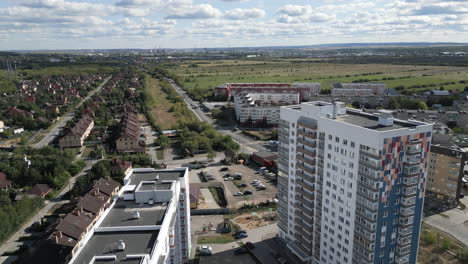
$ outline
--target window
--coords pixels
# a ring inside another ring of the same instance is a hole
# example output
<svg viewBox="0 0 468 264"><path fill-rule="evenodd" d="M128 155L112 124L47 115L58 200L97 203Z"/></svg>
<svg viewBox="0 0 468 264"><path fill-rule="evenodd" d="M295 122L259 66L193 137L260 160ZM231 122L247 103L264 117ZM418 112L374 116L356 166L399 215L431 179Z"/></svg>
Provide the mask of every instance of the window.
<svg viewBox="0 0 468 264"><path fill-rule="evenodd" d="M333 136L332 138L332 135L329 135L328 138L330 140L332 140Z"/></svg>
<svg viewBox="0 0 468 264"><path fill-rule="evenodd" d="M335 140L338 144L340 141L339 137L335 137Z"/></svg>
<svg viewBox="0 0 468 264"><path fill-rule="evenodd" d="M347 145L347 140L345 138L343 141L343 145L347 146L345 145Z"/></svg>

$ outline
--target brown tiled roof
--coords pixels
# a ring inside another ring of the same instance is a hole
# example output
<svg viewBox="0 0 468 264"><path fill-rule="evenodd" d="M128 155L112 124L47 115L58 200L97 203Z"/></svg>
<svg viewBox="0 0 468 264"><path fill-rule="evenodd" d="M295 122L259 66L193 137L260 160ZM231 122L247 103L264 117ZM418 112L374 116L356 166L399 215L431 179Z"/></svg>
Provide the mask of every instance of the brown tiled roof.
<svg viewBox="0 0 468 264"><path fill-rule="evenodd" d="M112 162L112 170L117 170L117 169L122 171L126 171L128 168L132 167L132 162L119 159L114 159Z"/></svg>
<svg viewBox="0 0 468 264"><path fill-rule="evenodd" d="M77 207L91 213L96 214L101 210L108 201L110 196L100 193L94 195L90 193L94 190L84 196L78 204Z"/></svg>
<svg viewBox="0 0 468 264"><path fill-rule="evenodd" d="M137 139L140 135L140 127L137 114L131 113L126 113L122 118L120 124L119 137L129 137Z"/></svg>
<svg viewBox="0 0 468 264"><path fill-rule="evenodd" d="M56 230L61 232L72 238L79 240L81 236L92 223L95 217L88 214L86 214L78 209L75 212L67 214L56 227Z"/></svg>
<svg viewBox="0 0 468 264"><path fill-rule="evenodd" d="M119 188L120 188L120 184L117 181L110 179L101 178L94 184L93 188L99 190L99 192L101 192L109 196L111 196L114 191Z"/></svg>
<svg viewBox="0 0 468 264"><path fill-rule="evenodd" d="M0 189L2 189L10 185L13 182L10 180L8 180L8 178L6 174L2 172L0 172Z"/></svg>
<svg viewBox="0 0 468 264"><path fill-rule="evenodd" d="M93 118L88 115L84 115L75 125L70 131L69 134L72 134L78 136L82 136L94 120Z"/></svg>
<svg viewBox="0 0 468 264"><path fill-rule="evenodd" d="M47 195L52 189L46 184L37 184L32 187L32 188L27 191L27 194L31 195L42 196Z"/></svg>

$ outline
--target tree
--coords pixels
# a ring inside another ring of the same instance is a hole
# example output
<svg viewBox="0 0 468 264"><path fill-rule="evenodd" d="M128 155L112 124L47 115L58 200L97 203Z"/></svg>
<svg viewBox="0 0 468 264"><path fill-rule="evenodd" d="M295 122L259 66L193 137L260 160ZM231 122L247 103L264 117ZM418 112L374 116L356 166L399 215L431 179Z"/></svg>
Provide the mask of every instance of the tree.
<svg viewBox="0 0 468 264"><path fill-rule="evenodd" d="M275 128L271 130L271 140L278 140L278 130L279 129Z"/></svg>
<svg viewBox="0 0 468 264"><path fill-rule="evenodd" d="M170 140L167 136L163 135L160 135L158 139L157 140L157 144L163 149L165 149L169 147L170 145Z"/></svg>
<svg viewBox="0 0 468 264"><path fill-rule="evenodd" d="M216 153L214 152L210 152L207 154L207 158L210 160L212 160L216 157Z"/></svg>

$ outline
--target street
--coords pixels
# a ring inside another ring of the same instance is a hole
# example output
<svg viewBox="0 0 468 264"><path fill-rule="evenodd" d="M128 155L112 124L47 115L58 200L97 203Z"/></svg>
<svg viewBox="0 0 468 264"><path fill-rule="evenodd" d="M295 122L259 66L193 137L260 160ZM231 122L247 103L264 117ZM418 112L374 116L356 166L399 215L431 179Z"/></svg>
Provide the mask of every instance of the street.
<svg viewBox="0 0 468 264"><path fill-rule="evenodd" d="M86 171L90 169L93 165L100 160L86 160L86 167L79 173L75 176L69 179L69 183L65 186L63 188L56 198L50 200L45 202L45 206L40 210L27 222L15 233L6 241L3 244L0 248L0 263L8 263L8 257L2 256L3 253L17 250L23 243L22 241L17 241L21 237L30 235L25 230L33 224L33 223L38 221L46 215L48 215L50 210L55 206L64 204L69 202L69 200L63 200L63 196L73 187L77 179L82 176L86 174Z"/></svg>
<svg viewBox="0 0 468 264"><path fill-rule="evenodd" d="M251 139L245 136L239 134L232 131L234 127L224 127L216 126L216 129L222 134L231 136L241 147L241 152L248 152L269 151L263 146L263 142L258 142ZM175 83L172 79L166 78L166 79L184 100L188 107L195 115L200 121L209 123L214 125L214 121L211 118L207 116L205 112L199 107L195 109L192 108L192 105L198 105L198 102L193 101L181 87Z"/></svg>
<svg viewBox="0 0 468 264"><path fill-rule="evenodd" d="M109 80L112 76L110 76L104 80L97 88L92 91L84 98L69 112L59 118L59 121L52 125L53 126L44 136L39 142L35 144L31 144L31 147L36 148L41 148L50 144L50 143L59 133L60 129L61 129L65 126L67 122L73 118L75 114L75 110L92 97L95 93L99 92L102 88Z"/></svg>

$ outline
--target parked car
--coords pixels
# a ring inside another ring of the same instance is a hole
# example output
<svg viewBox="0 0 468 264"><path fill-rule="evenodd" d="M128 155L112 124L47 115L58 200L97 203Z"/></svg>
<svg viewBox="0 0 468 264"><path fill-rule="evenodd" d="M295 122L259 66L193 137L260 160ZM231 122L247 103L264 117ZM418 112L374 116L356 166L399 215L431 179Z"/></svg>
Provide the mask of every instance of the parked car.
<svg viewBox="0 0 468 264"><path fill-rule="evenodd" d="M246 242L244 245L246 248L251 249L251 250L255 248L255 245L251 242Z"/></svg>
<svg viewBox="0 0 468 264"><path fill-rule="evenodd" d="M264 186L260 186L255 189L259 190L257 191L266 190L266 187Z"/></svg>
<svg viewBox="0 0 468 264"><path fill-rule="evenodd" d="M228 173L224 175L223 178L230 177L231 177L231 174Z"/></svg>
<svg viewBox="0 0 468 264"><path fill-rule="evenodd" d="M247 231L243 230L237 230L235 234L237 235L241 233L247 233Z"/></svg>
<svg viewBox="0 0 468 264"><path fill-rule="evenodd" d="M213 255L212 254L212 247L206 246L202 246L199 248L200 254L200 255L205 256Z"/></svg>
<svg viewBox="0 0 468 264"><path fill-rule="evenodd" d="M243 192L237 192L232 195L234 196L243 196Z"/></svg>
<svg viewBox="0 0 468 264"><path fill-rule="evenodd" d="M464 198L465 197L464 193L460 193L459 196L459 198Z"/></svg>
<svg viewBox="0 0 468 264"><path fill-rule="evenodd" d="M246 195L250 195L253 193L250 191L244 191L244 193L242 194Z"/></svg>
<svg viewBox="0 0 468 264"><path fill-rule="evenodd" d="M247 187L247 185L245 184L238 184L237 187Z"/></svg>
<svg viewBox="0 0 468 264"><path fill-rule="evenodd" d="M235 179L232 177L228 177L224 178L224 181L232 181Z"/></svg>
<svg viewBox="0 0 468 264"><path fill-rule="evenodd" d="M249 237L248 236L248 234L244 233L240 233L236 235L235 238L236 239L240 239Z"/></svg>
<svg viewBox="0 0 468 264"><path fill-rule="evenodd" d="M238 255L247 253L249 252L248 249L242 247L237 249L233 252L234 255Z"/></svg>
<svg viewBox="0 0 468 264"><path fill-rule="evenodd" d="M228 171L229 168L228 167L224 167L219 170L221 171Z"/></svg>

